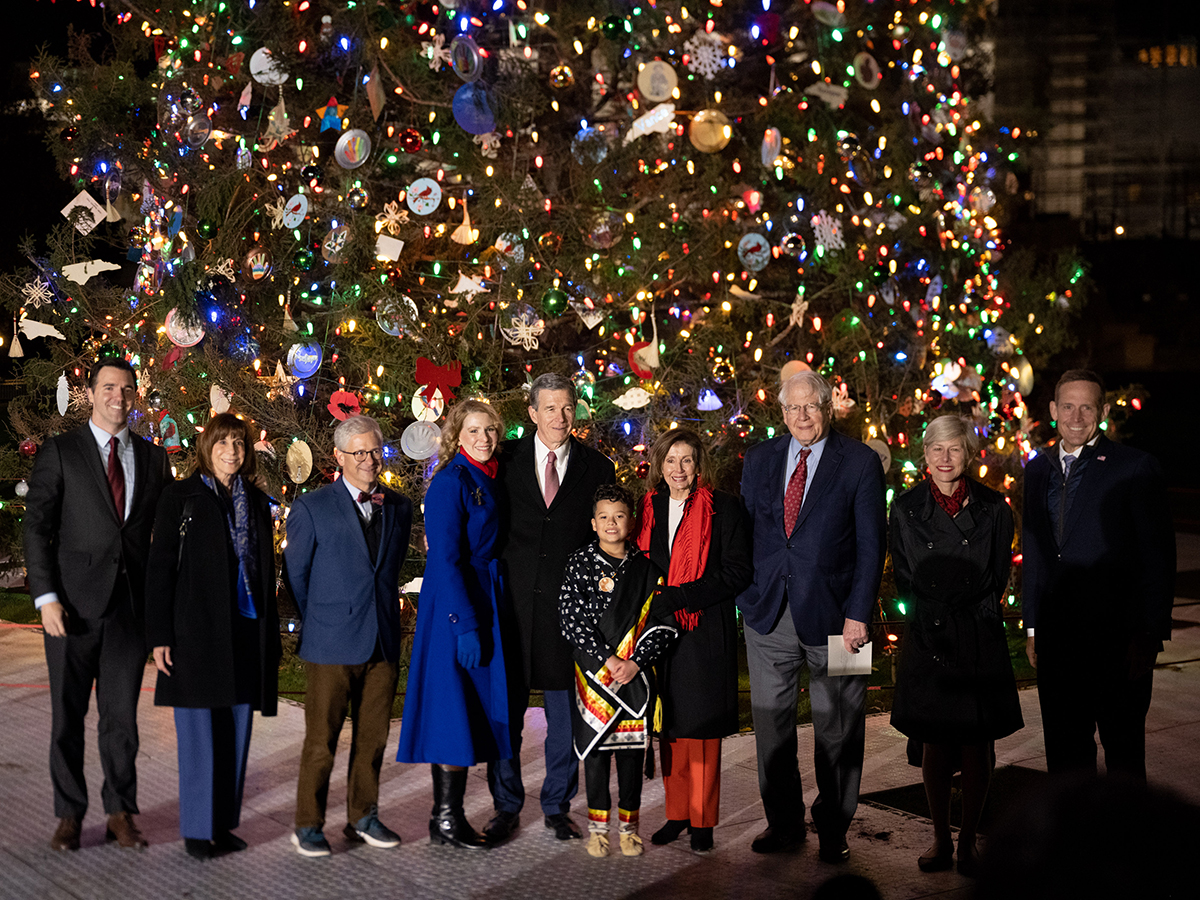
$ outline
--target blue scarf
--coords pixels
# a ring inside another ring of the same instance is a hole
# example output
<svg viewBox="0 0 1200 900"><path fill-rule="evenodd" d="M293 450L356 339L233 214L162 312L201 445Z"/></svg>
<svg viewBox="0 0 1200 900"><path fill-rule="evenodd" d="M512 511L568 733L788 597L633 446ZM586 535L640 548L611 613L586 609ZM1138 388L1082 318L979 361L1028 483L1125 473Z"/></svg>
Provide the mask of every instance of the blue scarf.
<svg viewBox="0 0 1200 900"><path fill-rule="evenodd" d="M243 617L254 619L258 618L254 600L252 585L257 573L257 562L254 551L257 544L253 519L249 510L248 497L243 478L237 474L231 481L231 496L226 494L221 486L210 475L202 474L202 480L217 496L224 510L230 537L238 560L237 599L238 611Z"/></svg>

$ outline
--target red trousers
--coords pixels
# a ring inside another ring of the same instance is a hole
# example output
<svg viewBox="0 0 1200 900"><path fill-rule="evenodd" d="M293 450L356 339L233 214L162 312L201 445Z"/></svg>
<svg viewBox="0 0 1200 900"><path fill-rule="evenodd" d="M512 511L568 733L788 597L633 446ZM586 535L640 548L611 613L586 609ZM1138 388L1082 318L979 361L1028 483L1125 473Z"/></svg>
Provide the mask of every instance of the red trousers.
<svg viewBox="0 0 1200 900"><path fill-rule="evenodd" d="M720 789L721 738L713 739L680 739L659 742L665 795L665 815L668 820L689 820L692 828L712 828L718 823Z"/></svg>

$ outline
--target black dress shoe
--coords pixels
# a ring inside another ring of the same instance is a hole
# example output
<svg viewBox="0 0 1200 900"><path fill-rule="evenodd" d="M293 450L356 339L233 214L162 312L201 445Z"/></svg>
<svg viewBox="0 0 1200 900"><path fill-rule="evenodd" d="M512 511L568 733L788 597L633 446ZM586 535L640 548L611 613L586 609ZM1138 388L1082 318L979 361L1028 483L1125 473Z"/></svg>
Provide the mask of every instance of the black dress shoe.
<svg viewBox="0 0 1200 900"><path fill-rule="evenodd" d="M651 843L655 845L665 845L674 841L686 830L691 833L690 820L667 820L663 827L654 833L651 837Z"/></svg>
<svg viewBox="0 0 1200 900"><path fill-rule="evenodd" d="M705 854L711 852L714 846L713 837L713 830L710 826L709 828L691 828L690 847L693 853L700 854Z"/></svg>
<svg viewBox="0 0 1200 900"><path fill-rule="evenodd" d="M844 837L836 840L822 841L818 856L821 861L830 864L839 864L849 860L850 852L846 839Z"/></svg>
<svg viewBox="0 0 1200 900"><path fill-rule="evenodd" d="M946 871L952 868L954 864L953 848L943 851L930 856L920 856L917 861L918 867L922 872L928 873Z"/></svg>
<svg viewBox="0 0 1200 900"><path fill-rule="evenodd" d="M753 852L766 854L771 853L784 852L795 849L806 839L807 833L802 827L795 831L785 831L769 826L752 841L751 848Z"/></svg>
<svg viewBox="0 0 1200 900"><path fill-rule="evenodd" d="M186 851L189 856L200 861L206 861L212 858L214 854L214 846L212 842L208 840L202 839L184 838L184 842Z"/></svg>
<svg viewBox="0 0 1200 900"><path fill-rule="evenodd" d="M582 835L578 828L566 813L547 815L544 820L545 827L553 830L556 839L561 840L582 839Z"/></svg>
<svg viewBox="0 0 1200 900"><path fill-rule="evenodd" d="M483 829L483 833L490 843L498 843L508 839L519 828L519 813L511 812L497 811L495 816L491 819Z"/></svg>
<svg viewBox="0 0 1200 900"><path fill-rule="evenodd" d="M247 842L236 835L229 831L215 833L212 844L218 852L226 853L245 851L248 847Z"/></svg>

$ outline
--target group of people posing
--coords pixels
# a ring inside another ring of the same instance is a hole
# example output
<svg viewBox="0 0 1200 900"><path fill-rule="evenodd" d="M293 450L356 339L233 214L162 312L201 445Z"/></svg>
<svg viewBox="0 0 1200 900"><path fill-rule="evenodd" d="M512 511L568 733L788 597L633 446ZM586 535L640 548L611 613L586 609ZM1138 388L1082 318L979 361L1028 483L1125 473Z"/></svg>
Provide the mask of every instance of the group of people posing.
<svg viewBox="0 0 1200 900"><path fill-rule="evenodd" d="M426 560L396 759L432 767L431 841L467 850L495 847L518 829L526 795L520 764L522 729L532 689L543 695L546 730L540 804L545 828L559 841L584 837L569 814L584 761L590 855L610 854L610 769L617 768L617 843L623 856L644 853L638 820L649 735L658 734L667 819L650 840L665 845L687 832L693 852L711 851L720 801L721 738L738 731L738 622L743 617L765 829L751 844L756 853L788 851L807 838L796 729L800 668L808 666L817 794L810 807L822 861L847 860L864 756L866 675L829 675L829 653L858 654L866 644L889 544L884 475L873 450L832 430L832 393L826 379L806 371L783 383L779 397L787 433L754 446L745 455L740 497L712 489L704 441L690 428L671 429L651 447L648 491L640 500L616 483L613 462L572 437L576 399L571 380L549 373L534 380L528 400L534 434L502 443L504 423L491 405L470 398L450 409L424 504ZM83 721L95 683L109 838L135 850L146 845L136 825L136 704L148 647L158 671L155 704L174 707L180 775L180 827L188 854L199 859L246 848L237 834L253 710L274 714L280 647L271 520L247 424L231 414L216 415L199 435L196 474L174 483L163 450L129 435L136 374L123 359L101 359L90 374L90 423L44 443L29 481L24 538L30 585L44 625L53 714L50 766L58 824L52 847L76 850L88 798L83 772ZM1144 779L1144 727L1155 655L1169 634L1174 552L1160 469L1151 457L1104 438L1104 388L1095 374L1075 369L1060 380L1051 409L1061 440L1029 465L1024 510L1024 611L1030 660L1037 668L1050 771L1095 770L1097 725L1109 768ZM957 847L960 872L976 870L975 832L994 763L993 741L1023 727L1003 621L1012 558L1013 516L1005 499L966 474L978 447L971 423L946 415L930 421L923 440L929 477L893 501L889 538L897 590L908 609L892 723L910 738L910 761L921 766L934 824L934 844L917 862L927 872L954 865L949 802L953 772L963 772L963 819ZM379 781L402 654L398 576L410 543L412 503L380 483L384 439L374 419L355 415L333 432L339 480L298 497L288 514L283 575L298 609L308 693L292 843L303 857L327 857L326 802L338 739L348 711L352 724L344 837L381 849L401 840L378 816ZM1090 638L1128 649L1089 700L1070 685ZM463 815L468 768L485 763L495 812L480 834Z"/></svg>

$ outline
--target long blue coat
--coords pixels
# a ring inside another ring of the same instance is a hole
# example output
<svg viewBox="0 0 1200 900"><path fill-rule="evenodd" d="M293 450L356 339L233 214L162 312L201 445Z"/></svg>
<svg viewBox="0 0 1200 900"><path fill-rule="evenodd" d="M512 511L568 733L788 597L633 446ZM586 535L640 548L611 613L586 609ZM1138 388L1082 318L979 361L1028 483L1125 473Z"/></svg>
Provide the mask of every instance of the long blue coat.
<svg viewBox="0 0 1200 900"><path fill-rule="evenodd" d="M425 520L429 549L420 597L397 758L400 762L424 762L465 766L511 758L505 664L500 637L500 605L506 602L500 561L493 556L500 519L495 481L459 454L432 479L425 497ZM457 635L478 629L484 658L480 667L468 670L457 664Z"/></svg>

